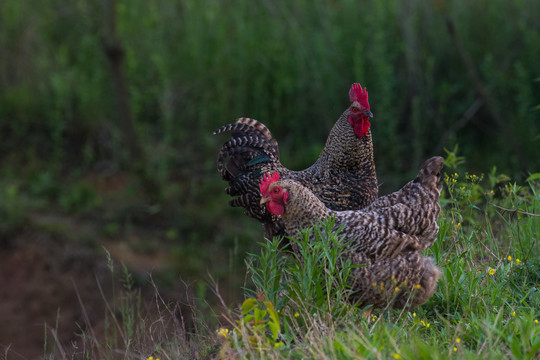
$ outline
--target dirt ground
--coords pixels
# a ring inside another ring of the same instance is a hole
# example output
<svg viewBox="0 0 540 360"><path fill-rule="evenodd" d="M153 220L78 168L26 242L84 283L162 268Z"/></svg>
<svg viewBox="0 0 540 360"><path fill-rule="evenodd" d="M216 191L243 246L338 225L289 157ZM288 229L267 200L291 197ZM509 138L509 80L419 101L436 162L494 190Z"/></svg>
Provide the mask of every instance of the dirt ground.
<svg viewBox="0 0 540 360"><path fill-rule="evenodd" d="M0 345L4 350L2 355L9 359L37 359L44 355L45 331L50 335L52 330L57 329L60 343L69 343L79 331L76 324L85 324L77 294L84 296L84 306L89 318L98 319L103 316L104 302L96 286L96 279L105 283L107 279L106 259L98 259L93 252L87 249L75 248L58 239L28 229L9 240L9 244L0 249L0 316L3 324L0 328Z"/></svg>
<svg viewBox="0 0 540 360"><path fill-rule="evenodd" d="M72 223L67 219L59 219L64 222L60 232L55 228L59 220L39 218L32 220L33 224L25 227L16 233L4 235L0 242L0 318L2 322L0 329L0 359L40 359L44 354L46 346L49 350L58 343L70 345L80 341L79 335L86 326L85 315L93 327L98 329L103 326L106 310L106 303L111 301L112 293L112 279L105 250L101 246L107 248L116 264L121 262L127 265L130 271L145 276L156 270L162 265L165 254L159 253L148 255L135 253L123 242L104 239L93 242L66 238L62 233L67 228L85 225ZM146 298L152 299L152 287L149 282L143 292ZM49 231L43 231L44 225Z"/></svg>

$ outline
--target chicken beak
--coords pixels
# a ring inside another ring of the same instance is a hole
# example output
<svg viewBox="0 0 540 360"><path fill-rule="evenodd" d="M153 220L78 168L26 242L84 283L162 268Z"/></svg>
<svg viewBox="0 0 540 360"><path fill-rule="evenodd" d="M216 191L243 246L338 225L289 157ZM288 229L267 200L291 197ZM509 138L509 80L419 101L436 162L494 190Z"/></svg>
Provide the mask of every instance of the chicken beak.
<svg viewBox="0 0 540 360"><path fill-rule="evenodd" d="M271 199L268 197L262 197L260 201L260 205L262 205L270 201Z"/></svg>
<svg viewBox="0 0 540 360"><path fill-rule="evenodd" d="M372 112L368 110L367 109L364 113L365 115L371 117L369 118L373 118L373 116L374 116Z"/></svg>

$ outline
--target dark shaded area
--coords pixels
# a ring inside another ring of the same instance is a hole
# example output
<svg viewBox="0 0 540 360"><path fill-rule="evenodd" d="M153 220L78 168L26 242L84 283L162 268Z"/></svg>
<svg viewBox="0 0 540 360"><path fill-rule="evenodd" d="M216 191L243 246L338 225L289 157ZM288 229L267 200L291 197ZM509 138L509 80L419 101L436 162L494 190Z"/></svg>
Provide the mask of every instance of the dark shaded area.
<svg viewBox="0 0 540 360"><path fill-rule="evenodd" d="M365 3L354 1L211 1L201 0L165 1L51 1L40 3L5 0L0 3L0 243L2 290L1 312L7 321L0 335L0 344L31 359L43 349L43 323L53 324L60 307L60 330L68 341L81 314L71 279L76 283L82 299L96 307L95 320L103 319L103 299L96 294L95 273L102 274L106 261L104 246L116 262L123 262L136 274L141 288L152 289L146 278L149 271L171 302L179 298L174 286L180 281L204 281L210 275L219 282L224 298L232 303L242 297L245 252L262 240L262 229L236 209L228 208L223 183L215 170L215 156L225 137L212 137L212 130L243 115L265 122L279 141L283 164L295 170L309 166L317 157L332 125L347 105L349 84L357 81L368 88L373 114L372 128L381 195L395 190L414 175L422 161L457 145L471 172L489 172L493 166L519 180L540 169L539 73L540 5L539 1L398 1ZM199 298L217 301L204 286L195 285ZM108 277L99 275L105 289Z"/></svg>
<svg viewBox="0 0 540 360"><path fill-rule="evenodd" d="M102 282L106 288L110 289L110 277L106 276L106 261L104 257L97 257L95 253L66 241L60 237L52 235L45 235L33 228L22 232L13 238L11 248L0 250L0 278L2 282L0 316L6 325L1 327L0 332L1 345L6 349L9 345L11 355L7 358L39 358L43 353L45 345L44 334L52 329L60 329L60 342L67 343L77 338L76 334L81 332L80 324L84 327L84 321L77 297L77 291L84 295L85 309L90 317L96 320L96 327L103 327L103 322L97 320L103 317L104 302L96 288L96 280ZM111 296L110 290L105 296Z"/></svg>

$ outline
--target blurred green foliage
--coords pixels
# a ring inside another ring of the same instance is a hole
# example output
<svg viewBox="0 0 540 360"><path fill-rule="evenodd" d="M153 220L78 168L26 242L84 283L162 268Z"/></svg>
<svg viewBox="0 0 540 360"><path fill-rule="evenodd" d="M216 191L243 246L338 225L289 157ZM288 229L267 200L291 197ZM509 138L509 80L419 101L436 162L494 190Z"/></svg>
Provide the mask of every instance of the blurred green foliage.
<svg viewBox="0 0 540 360"><path fill-rule="evenodd" d="M427 156L440 155L457 145L473 171L487 173L493 166L519 180L540 169L539 81L540 37L540 2L531 0L435 1L397 1L374 2L346 0L252 1L178 0L134 1L116 0L117 35L125 51L124 69L138 141L146 154L145 166L159 187L160 197L168 205L150 204L144 214L167 213L168 222L176 225L175 233L189 233L196 243L233 225L222 218L227 198L221 191L225 186L215 170L215 157L224 138L211 136L212 130L241 116L251 116L266 123L279 141L284 165L300 169L313 163L324 144L328 131L349 102L347 94L351 83L357 81L368 88L374 117L372 123L377 168L383 194L395 190L416 173L418 166ZM85 178L89 173L105 174L129 172L134 161L126 148L105 48L104 2L50 0L36 3L6 0L0 2L0 132L0 175L26 179L19 190L51 198L65 211L85 211L95 206L112 205L98 193L94 192ZM493 104L510 129L506 133L494 119L479 94L447 28L445 18L454 22L457 34ZM128 182L124 194L131 199L145 191L137 183ZM226 210L233 216L242 217L240 211ZM512 148L510 138L519 145Z"/></svg>

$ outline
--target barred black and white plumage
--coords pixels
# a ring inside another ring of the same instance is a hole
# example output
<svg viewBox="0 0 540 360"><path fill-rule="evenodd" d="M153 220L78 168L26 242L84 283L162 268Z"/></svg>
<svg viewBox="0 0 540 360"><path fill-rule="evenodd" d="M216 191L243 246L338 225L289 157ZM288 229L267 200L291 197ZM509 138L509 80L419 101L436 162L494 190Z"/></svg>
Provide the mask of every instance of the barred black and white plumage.
<svg viewBox="0 0 540 360"><path fill-rule="evenodd" d="M218 155L217 168L222 178L229 183L226 193L237 198L230 201L231 206L244 207L247 215L260 221L265 227L265 233L268 238L284 234L284 226L280 219L267 212L264 207L260 205L259 182L262 175L267 172L278 172L282 179L293 179L308 188L328 207L335 210L362 209L372 203L378 197L378 186L375 169L372 140L369 120L372 116L367 99L367 91L358 84L353 84L349 93L351 104L340 117L330 132L325 146L316 162L310 167L301 171L293 171L283 166L280 161L278 145L268 128L259 121L249 118L240 118L233 124L226 125L215 131L214 134L231 131L231 139L223 145Z"/></svg>
<svg viewBox="0 0 540 360"><path fill-rule="evenodd" d="M340 233L350 243L347 255L355 265L367 265L355 269L353 283L356 299L363 304L373 304L376 308L390 304L396 307L409 306L413 307L421 305L431 297L435 289L440 272L431 259L422 256L421 251L432 245L438 231L437 219L440 212L439 198L441 187L439 183L443 159L439 157L432 157L424 163L417 178L407 184L397 192L381 198L367 208L360 210L336 211L327 208L313 192L298 182L291 179L280 179L278 175L266 175L260 186L261 203L266 204L268 211L279 217L284 222L286 236L296 236L301 229L311 227L320 220L330 217L335 217L335 229L343 227Z"/></svg>

